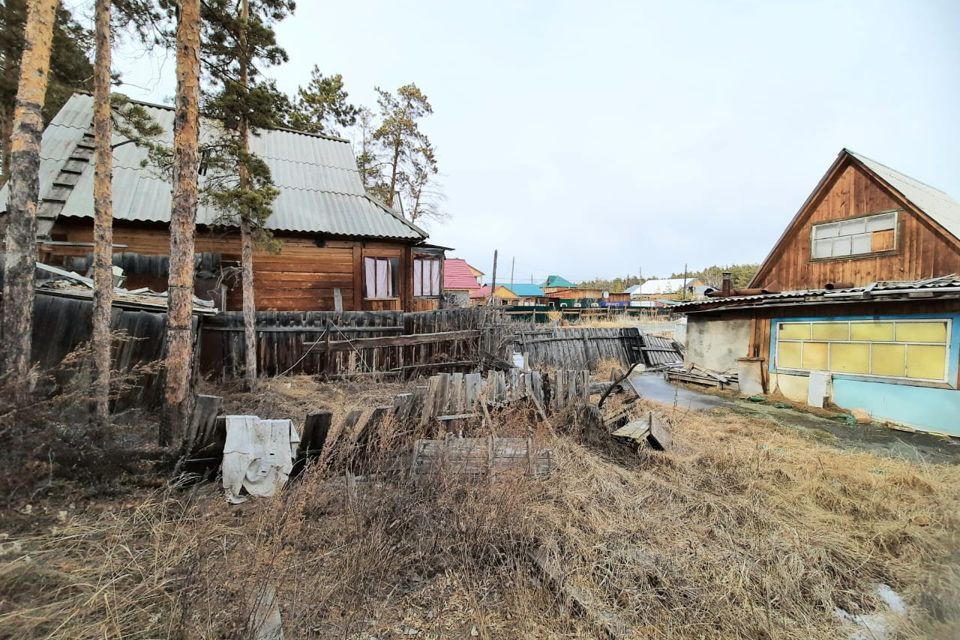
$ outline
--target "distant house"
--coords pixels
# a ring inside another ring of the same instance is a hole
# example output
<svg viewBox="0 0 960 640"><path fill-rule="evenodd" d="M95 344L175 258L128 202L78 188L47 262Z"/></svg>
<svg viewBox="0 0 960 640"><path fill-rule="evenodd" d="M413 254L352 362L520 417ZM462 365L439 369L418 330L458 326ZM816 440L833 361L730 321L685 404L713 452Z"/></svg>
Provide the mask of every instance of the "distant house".
<svg viewBox="0 0 960 640"><path fill-rule="evenodd" d="M960 204L945 193L868 158L844 148L786 228L746 290L734 290L729 280L712 297L678 306L688 317L686 359L691 363L717 370L740 370L741 391L779 393L794 401L820 403L825 399L843 408L864 410L877 419L898 423L914 428L960 436Z"/></svg>
<svg viewBox="0 0 960 640"><path fill-rule="evenodd" d="M544 283L542 288L545 293L550 293L555 290L562 289L571 289L576 288L576 285L559 275L549 275Z"/></svg>
<svg viewBox="0 0 960 640"><path fill-rule="evenodd" d="M656 297L668 298L674 296L678 298L687 297L692 297L696 288L704 284L698 279L671 278L669 279L656 279L648 280L639 285L635 285L627 289L633 299L650 299Z"/></svg>
<svg viewBox="0 0 960 640"><path fill-rule="evenodd" d="M505 285L501 285L517 298L511 303L520 306L532 306L546 303L547 299L541 286L536 284L518 283L513 283Z"/></svg>
<svg viewBox="0 0 960 640"><path fill-rule="evenodd" d="M427 233L365 192L349 141L331 136L265 129L250 137L251 150L266 162L279 193L266 225L281 246L276 254L261 248L254 251L254 280L256 309L284 311L332 310L338 305L344 310L416 310L437 308L442 292L441 272L444 249L427 244ZM37 249L41 262L83 273L90 265L93 242L93 98L87 94L74 94L48 125L41 138ZM148 287L161 292L167 288L171 183L162 171L150 164L146 148L118 139L113 152L114 263L124 268L128 288ZM242 288L234 274L240 259L240 236L235 224L224 220L221 212L202 202L197 212L195 294L216 300L222 308L240 309ZM163 129L160 142L172 144L174 108L138 102ZM221 122L201 119L201 137L214 140L224 130ZM201 163L201 186L213 177ZM0 190L0 201L5 209L8 189Z"/></svg>
<svg viewBox="0 0 960 640"><path fill-rule="evenodd" d="M479 277L484 274L468 264L465 260L456 258L446 258L443 264L443 289L449 303L453 306L467 307L471 298L471 293L480 289Z"/></svg>

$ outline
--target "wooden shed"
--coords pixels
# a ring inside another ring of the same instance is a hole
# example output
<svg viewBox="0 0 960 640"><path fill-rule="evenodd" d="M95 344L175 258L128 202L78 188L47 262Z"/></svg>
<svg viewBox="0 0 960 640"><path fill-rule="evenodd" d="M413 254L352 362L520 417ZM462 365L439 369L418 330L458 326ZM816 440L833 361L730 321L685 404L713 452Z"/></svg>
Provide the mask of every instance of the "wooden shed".
<svg viewBox="0 0 960 640"><path fill-rule="evenodd" d="M279 192L267 225L280 249L257 248L254 255L254 282L257 309L265 311L358 310L424 310L437 308L442 294L443 248L427 245L427 233L365 192L350 143L340 138L279 129L263 130L251 136L251 150L267 163ZM38 245L40 260L83 273L91 261L93 234L93 180L92 97L75 93L44 131L41 152ZM167 288L171 184L164 172L151 163L146 149L119 137L114 144L113 194L115 263L124 268L129 289L144 286L160 292ZM202 201L197 214L197 296L212 298L225 309L239 309L242 304L238 273L240 254L239 232L229 216ZM171 144L174 111L172 107L140 103L165 131L159 142ZM213 140L223 130L219 122L201 121L201 142ZM206 167L201 163L201 189L208 179ZM5 189L0 198L6 204Z"/></svg>
<svg viewBox="0 0 960 640"><path fill-rule="evenodd" d="M687 362L712 369L740 371L742 390L778 393L797 402L831 402L842 408L863 410L879 420L960 437L960 276L960 204L941 191L845 148L788 225L746 291L724 290L704 300L679 305L676 309L687 314Z"/></svg>

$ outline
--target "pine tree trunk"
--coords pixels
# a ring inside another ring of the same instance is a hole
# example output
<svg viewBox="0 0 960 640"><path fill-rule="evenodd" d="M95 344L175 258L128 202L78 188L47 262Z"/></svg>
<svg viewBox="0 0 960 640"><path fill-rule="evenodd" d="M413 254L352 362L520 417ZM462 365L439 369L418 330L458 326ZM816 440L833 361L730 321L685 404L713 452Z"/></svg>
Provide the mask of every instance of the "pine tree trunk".
<svg viewBox="0 0 960 640"><path fill-rule="evenodd" d="M176 69L177 85L175 101L174 140L174 176L170 230L170 264L169 268L164 408L159 439L162 445L180 445L192 410L192 374L193 352L192 317L194 282L194 235L198 198L200 61L200 0L181 0L176 39Z"/></svg>
<svg viewBox="0 0 960 640"><path fill-rule="evenodd" d="M394 144L391 172L389 199L387 203L390 208L394 206L396 191L397 175L398 177L400 154L401 144L398 139Z"/></svg>
<svg viewBox="0 0 960 640"><path fill-rule="evenodd" d="M257 379L257 346L255 326L256 318L253 271L253 240L249 224L245 221L241 221L241 243L242 293L242 308L244 324L245 352L245 382L248 389L252 390L256 387Z"/></svg>
<svg viewBox="0 0 960 640"><path fill-rule="evenodd" d="M110 99L111 87L111 49L110 0L96 0L95 19L96 42L94 108L95 165L94 182L94 252L93 267L94 293L92 343L95 369L94 398L94 420L102 427L109 420L109 402L111 355L111 327L113 288L112 259L112 132Z"/></svg>
<svg viewBox="0 0 960 640"><path fill-rule="evenodd" d="M248 211L240 211L242 287L242 309L244 325L245 351L245 382L249 390L255 389L257 380L257 350L255 324L256 316L253 271L253 242ZM245 92L248 88L250 59L247 49L247 32L249 16L249 0L241 0L241 8L240 19L243 26L240 35L241 56L240 63L240 83ZM250 184L249 170L246 163L249 155L249 125L244 111L240 118L238 131L241 153L243 157L239 165L239 186L242 192L249 188Z"/></svg>
<svg viewBox="0 0 960 640"><path fill-rule="evenodd" d="M53 30L57 0L29 0L24 34L24 44L10 147L10 177L4 267L3 304L3 345L4 373L8 374L16 402L25 402L31 388L29 379L34 296L34 276L36 257L37 210L39 193L39 155L43 124L41 111L47 87Z"/></svg>

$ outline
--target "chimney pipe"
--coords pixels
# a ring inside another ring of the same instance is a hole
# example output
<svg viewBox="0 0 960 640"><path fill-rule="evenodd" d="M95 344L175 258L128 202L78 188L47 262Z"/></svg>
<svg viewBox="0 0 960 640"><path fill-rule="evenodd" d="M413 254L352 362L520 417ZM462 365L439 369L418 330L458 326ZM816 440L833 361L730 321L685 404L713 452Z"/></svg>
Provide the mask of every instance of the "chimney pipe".
<svg viewBox="0 0 960 640"><path fill-rule="evenodd" d="M722 277L722 284L721 291L722 295L726 297L732 295L732 272L723 272Z"/></svg>

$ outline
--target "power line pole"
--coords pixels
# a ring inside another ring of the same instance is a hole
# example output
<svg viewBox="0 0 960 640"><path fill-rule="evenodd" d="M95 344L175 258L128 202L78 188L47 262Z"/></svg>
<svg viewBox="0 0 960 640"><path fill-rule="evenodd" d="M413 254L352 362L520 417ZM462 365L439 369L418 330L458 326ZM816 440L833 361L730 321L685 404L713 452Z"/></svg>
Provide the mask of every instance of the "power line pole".
<svg viewBox="0 0 960 640"><path fill-rule="evenodd" d="M492 303L497 285L496 283L497 269L497 262L498 252L495 248L493 262L492 278L492 282L489 301L488 300L488 304L492 304Z"/></svg>
<svg viewBox="0 0 960 640"><path fill-rule="evenodd" d="M515 257L516 256L512 257L511 265L511 269L510 284L513 285L514 283L514 273L515 261Z"/></svg>

